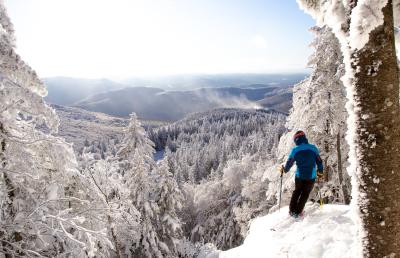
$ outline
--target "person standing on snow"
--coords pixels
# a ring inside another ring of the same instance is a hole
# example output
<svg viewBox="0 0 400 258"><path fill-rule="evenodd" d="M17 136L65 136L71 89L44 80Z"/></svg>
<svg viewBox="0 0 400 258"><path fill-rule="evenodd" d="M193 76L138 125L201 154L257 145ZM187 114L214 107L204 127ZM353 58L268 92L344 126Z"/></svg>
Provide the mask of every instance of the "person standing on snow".
<svg viewBox="0 0 400 258"><path fill-rule="evenodd" d="M323 164L318 149L315 145L309 144L305 134L303 131L297 131L293 138L296 145L292 150L284 167L283 164L280 169L281 176L289 171L296 161L297 168L295 176L295 190L293 191L289 207L289 214L294 217L297 217L303 214L304 207L313 188L316 178L321 179L323 175Z"/></svg>

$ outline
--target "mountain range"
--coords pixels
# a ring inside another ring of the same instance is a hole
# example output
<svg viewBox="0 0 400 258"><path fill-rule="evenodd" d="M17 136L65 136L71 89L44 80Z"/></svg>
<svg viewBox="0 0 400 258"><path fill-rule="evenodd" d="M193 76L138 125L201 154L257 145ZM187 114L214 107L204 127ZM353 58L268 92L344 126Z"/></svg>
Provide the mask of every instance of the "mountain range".
<svg viewBox="0 0 400 258"><path fill-rule="evenodd" d="M163 121L176 121L191 113L205 111L216 108L262 108L273 109L287 114L292 104L292 86L299 81L304 78L305 74L286 75L238 74L230 75L174 76L146 79L131 79L120 82L116 82L108 79L82 79L62 77L43 78L48 90L48 95L45 99L49 103L63 106L76 107L90 111L99 112L118 117L126 117L134 111L141 119Z"/></svg>

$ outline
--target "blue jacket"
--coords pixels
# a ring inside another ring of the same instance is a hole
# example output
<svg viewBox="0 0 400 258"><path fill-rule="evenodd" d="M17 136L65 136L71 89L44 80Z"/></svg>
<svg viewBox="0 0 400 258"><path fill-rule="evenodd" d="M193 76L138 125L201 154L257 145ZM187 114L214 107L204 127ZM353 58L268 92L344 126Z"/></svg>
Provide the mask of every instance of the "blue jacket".
<svg viewBox="0 0 400 258"><path fill-rule="evenodd" d="M297 166L296 174L296 178L303 180L312 180L316 178L316 164L318 168L318 171L323 172L323 163L321 157L320 157L318 148L314 145L310 144L306 141L296 146L292 149L288 159L284 168L285 172L287 173L293 165L295 161Z"/></svg>

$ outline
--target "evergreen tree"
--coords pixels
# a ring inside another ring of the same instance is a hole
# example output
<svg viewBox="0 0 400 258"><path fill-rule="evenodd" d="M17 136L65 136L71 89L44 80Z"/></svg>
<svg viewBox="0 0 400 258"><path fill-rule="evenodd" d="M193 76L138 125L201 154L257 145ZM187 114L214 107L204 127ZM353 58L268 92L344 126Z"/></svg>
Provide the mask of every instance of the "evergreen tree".
<svg viewBox="0 0 400 258"><path fill-rule="evenodd" d="M129 249L132 242L139 241L138 237L140 234L140 225L139 223L140 215L130 199L130 191L126 188L121 175L114 165L113 161L108 159L104 160L96 160L93 154L84 150L80 160L81 173L86 176L85 186L91 194L87 197L90 198L90 204L96 212L96 214L89 213L96 219L92 220L97 227L107 228L108 237L112 243L112 247L104 246L102 248L109 251L109 253L116 257L125 257Z"/></svg>
<svg viewBox="0 0 400 258"><path fill-rule="evenodd" d="M399 95L399 77L394 38L394 25L399 25L398 18L394 24L393 1L366 1L358 0L325 2L312 0L300 0L301 5L307 10L321 23L325 23L332 28L340 42L344 60L346 73L344 79L348 99L347 110L349 115L348 124L348 138L350 149L350 170L353 181L353 199L358 208L363 228L358 231L362 234L359 242L363 247L363 255L367 257L394 257L399 254L400 246L398 235L400 228L400 189L398 185L400 178L398 171L400 156L400 124ZM399 4L396 0L395 10L397 18L399 13Z"/></svg>
<svg viewBox="0 0 400 258"><path fill-rule="evenodd" d="M169 250L168 255L175 258L177 255L178 247L183 236L182 227L182 223L178 215L182 208L183 195L177 183L169 169L167 160L161 160L158 165L157 173L159 177L158 185L159 189L158 198L157 202L159 207L160 215L159 236L161 241L167 245Z"/></svg>
<svg viewBox="0 0 400 258"><path fill-rule="evenodd" d="M309 64L313 70L310 76L300 83L294 86L293 99L293 107L288 118L287 126L290 131L305 130L309 136L309 140L321 148L321 156L324 162L325 184L322 190L323 194L328 202L350 203L350 181L347 173L343 173L343 169L346 165L347 160L345 155L342 159L339 155L348 153L348 146L344 140L344 133L347 129L345 123L347 116L345 108L345 103L346 99L344 86L340 79L344 73L343 58L340 49L339 42L328 26L324 27L314 27L310 30L315 33L315 38L312 44L315 50L309 61Z"/></svg>
<svg viewBox="0 0 400 258"><path fill-rule="evenodd" d="M71 146L61 139L53 136L58 127L58 119L53 109L46 105L42 98L47 94L45 87L31 68L22 61L15 51L13 28L2 2L0 1L0 153L0 252L5 253L8 257L25 256L57 256L70 255L76 257L88 256L92 257L100 253L98 246L107 246L108 240L101 228L91 228L84 210L90 202L86 199L85 189L81 187L84 180L77 168L77 163Z"/></svg>
<svg viewBox="0 0 400 258"><path fill-rule="evenodd" d="M138 242L132 242L130 253L137 257L162 257L164 253L169 251L167 247L159 238L157 232L157 224L159 220L159 208L156 202L154 179L154 174L151 173L155 166L153 159L153 151L154 153L153 143L147 138L145 130L141 126L135 114L131 114L129 125L125 128L124 138L116 157L118 158L120 172L123 177L124 183L129 191L129 197L133 204L138 209L140 216L140 221L141 227L140 238Z"/></svg>

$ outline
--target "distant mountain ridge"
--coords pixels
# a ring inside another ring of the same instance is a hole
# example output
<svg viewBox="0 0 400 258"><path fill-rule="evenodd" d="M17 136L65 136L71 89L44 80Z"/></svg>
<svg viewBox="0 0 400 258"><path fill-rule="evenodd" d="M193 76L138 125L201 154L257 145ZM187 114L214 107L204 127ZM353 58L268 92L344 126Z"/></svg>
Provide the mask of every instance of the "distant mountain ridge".
<svg viewBox="0 0 400 258"><path fill-rule="evenodd" d="M119 83L106 79L84 79L64 77L53 77L49 78L44 78L43 80L45 84L49 94L45 97L45 101L55 104L67 106L73 105L73 104L94 94L120 89L128 86Z"/></svg>
<svg viewBox="0 0 400 258"><path fill-rule="evenodd" d="M134 111L142 119L173 121L181 119L190 113L206 111L211 109L224 107L239 108L267 108L276 109L287 114L291 101L291 93L288 94L289 89L283 89L279 87L255 88L236 88L232 87L220 88L210 88L186 91L166 91L156 88L136 87L134 88L128 88L97 94L75 104L74 106L87 110L104 113L115 116L125 117ZM276 95L281 96L281 101L272 105L266 102L257 102ZM282 103L287 103L281 108Z"/></svg>
<svg viewBox="0 0 400 258"><path fill-rule="evenodd" d="M43 78L49 94L45 99L48 103L65 106L78 107L90 111L99 112L120 117L126 117L134 111L142 119L168 121L176 121L191 113L205 111L216 108L264 108L273 109L287 114L292 104L292 92L291 87L296 83L304 78L306 74L226 74L224 75L189 75L169 76L154 78L135 78L119 82L106 79L85 79L62 77Z"/></svg>
<svg viewBox="0 0 400 258"><path fill-rule="evenodd" d="M131 86L141 86L161 88L167 90L190 90L198 88L207 88L230 87L244 88L267 87L271 86L290 87L309 76L305 73L280 74L278 73L274 74L252 73L248 74L244 73L238 73L234 74L214 74L174 75L149 78L132 78L122 81L121 83Z"/></svg>

